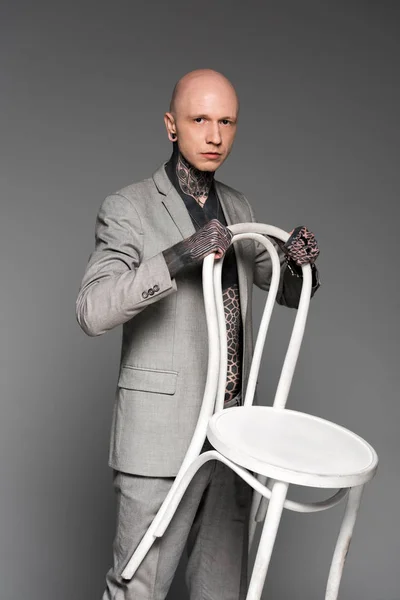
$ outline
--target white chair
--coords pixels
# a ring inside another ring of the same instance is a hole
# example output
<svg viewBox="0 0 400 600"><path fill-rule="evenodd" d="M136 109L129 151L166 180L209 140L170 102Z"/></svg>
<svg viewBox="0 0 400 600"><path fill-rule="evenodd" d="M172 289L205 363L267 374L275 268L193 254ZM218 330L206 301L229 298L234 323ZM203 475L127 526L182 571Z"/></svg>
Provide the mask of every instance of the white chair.
<svg viewBox="0 0 400 600"><path fill-rule="evenodd" d="M312 277L310 265L302 266L303 282L299 305L272 407L252 405L266 336L277 293L280 275L279 257L268 235L277 237L285 242L289 236L287 232L274 226L257 223L243 223L228 226L233 234L232 243L245 238L251 238L263 244L270 253L273 267L272 279L256 342L243 406L223 409L227 364L226 331L221 285L222 260L215 261L212 253L203 262L203 287L209 344L207 377L202 406L194 434L180 469L169 492L152 523L122 573L124 579L130 579L157 537L162 536L171 520L181 499L197 470L208 460L220 460L231 468L254 489L250 520L249 551L252 543L257 522L264 521L247 594L246 600L260 600L283 508L299 512L311 512L322 511L335 505L347 495L347 503L328 578L325 600L337 600L341 577L365 483L373 477L376 471L378 459L375 451L366 441L350 431L329 421L304 413L285 408L302 339L310 302ZM326 500L314 503L301 503L286 499L289 483L319 488L340 488L335 494ZM200 454L206 435L215 449Z"/></svg>

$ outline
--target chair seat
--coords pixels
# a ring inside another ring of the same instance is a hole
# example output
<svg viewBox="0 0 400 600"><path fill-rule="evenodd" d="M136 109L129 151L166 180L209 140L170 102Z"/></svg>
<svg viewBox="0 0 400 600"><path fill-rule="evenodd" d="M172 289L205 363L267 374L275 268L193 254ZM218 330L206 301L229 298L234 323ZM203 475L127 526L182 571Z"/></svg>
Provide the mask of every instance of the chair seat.
<svg viewBox="0 0 400 600"><path fill-rule="evenodd" d="M307 486L326 488L343 488L362 484L371 479L376 469L378 460L374 449L362 438L345 428L321 418L297 411L260 406L223 408L212 416L208 422L207 437L216 450L235 463L251 471L282 481Z"/></svg>

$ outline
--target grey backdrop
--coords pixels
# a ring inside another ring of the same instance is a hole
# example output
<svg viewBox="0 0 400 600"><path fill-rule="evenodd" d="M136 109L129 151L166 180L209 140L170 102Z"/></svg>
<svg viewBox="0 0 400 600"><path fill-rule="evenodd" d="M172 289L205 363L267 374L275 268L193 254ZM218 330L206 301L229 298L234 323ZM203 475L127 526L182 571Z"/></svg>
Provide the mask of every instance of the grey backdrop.
<svg viewBox="0 0 400 600"><path fill-rule="evenodd" d="M308 411L345 425L368 439L381 458L377 477L367 486L342 582L341 598L351 600L399 600L399 400L398 393L399 283L398 236L399 208L399 5L394 2L227 2L189 2L7 2L1 6L1 235L1 403L0 600L100 600L110 562L114 525L114 501L107 459L111 413L119 359L120 328L98 338L87 338L75 322L75 298L94 240L95 215L106 194L149 175L171 154L162 119L175 80L193 68L212 67L225 73L237 88L242 104L239 129L233 152L217 177L247 194L260 220L289 229L303 223L315 232L322 251L318 262L323 283L313 302L288 407ZM343 506L312 516L285 512L263 599L321 600ZM273 392L294 313L278 305L259 388L267 405ZM188 599L183 579L184 556L168 598ZM256 293L256 314L260 312L262 294ZM311 497L307 491L299 489L293 497Z"/></svg>

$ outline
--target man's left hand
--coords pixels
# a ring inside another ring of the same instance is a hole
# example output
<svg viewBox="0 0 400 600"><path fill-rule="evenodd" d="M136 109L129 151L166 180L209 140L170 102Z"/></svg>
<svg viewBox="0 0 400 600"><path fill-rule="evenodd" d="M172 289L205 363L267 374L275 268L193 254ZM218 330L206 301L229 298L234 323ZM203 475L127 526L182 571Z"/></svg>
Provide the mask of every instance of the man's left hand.
<svg viewBox="0 0 400 600"><path fill-rule="evenodd" d="M299 266L309 263L312 265L316 260L320 252L315 235L304 226L298 226L290 231L290 236L286 243L284 244L283 249L289 258L290 258Z"/></svg>

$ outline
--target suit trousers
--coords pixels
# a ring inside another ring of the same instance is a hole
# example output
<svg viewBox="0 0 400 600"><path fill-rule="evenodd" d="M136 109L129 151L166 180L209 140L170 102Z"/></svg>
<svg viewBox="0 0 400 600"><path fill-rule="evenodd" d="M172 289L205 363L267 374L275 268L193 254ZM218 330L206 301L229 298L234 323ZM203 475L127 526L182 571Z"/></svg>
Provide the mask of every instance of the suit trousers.
<svg viewBox="0 0 400 600"><path fill-rule="evenodd" d="M174 481L174 477L150 477L114 471L114 487L117 499L117 524L113 547L113 566L106 575L106 589L101 600L165 600L186 545L188 560L185 575L185 579L191 600L245 600L247 589L248 567L248 528L252 495L252 488L229 467L217 460L212 460L201 466L190 483L164 535L156 539L130 581L121 578L121 574L135 549L150 525ZM213 448L206 438L202 452Z"/></svg>

